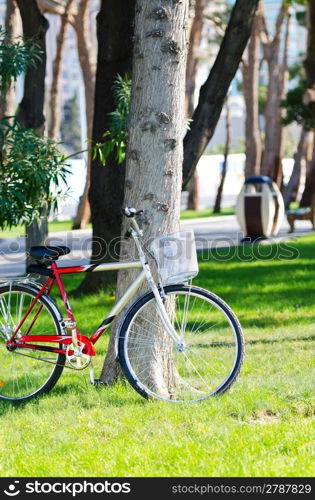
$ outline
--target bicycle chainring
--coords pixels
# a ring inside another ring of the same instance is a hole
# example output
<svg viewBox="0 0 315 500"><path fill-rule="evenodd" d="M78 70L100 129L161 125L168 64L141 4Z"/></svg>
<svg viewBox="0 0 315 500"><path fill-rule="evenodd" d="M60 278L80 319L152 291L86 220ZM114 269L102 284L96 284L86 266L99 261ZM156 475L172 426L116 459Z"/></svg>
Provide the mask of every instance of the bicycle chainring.
<svg viewBox="0 0 315 500"><path fill-rule="evenodd" d="M66 357L67 361L71 368L75 369L76 370L82 370L89 366L92 357L87 354L83 353L83 352L85 345L82 341L78 341L78 347L76 350L73 344L68 345L66 351Z"/></svg>

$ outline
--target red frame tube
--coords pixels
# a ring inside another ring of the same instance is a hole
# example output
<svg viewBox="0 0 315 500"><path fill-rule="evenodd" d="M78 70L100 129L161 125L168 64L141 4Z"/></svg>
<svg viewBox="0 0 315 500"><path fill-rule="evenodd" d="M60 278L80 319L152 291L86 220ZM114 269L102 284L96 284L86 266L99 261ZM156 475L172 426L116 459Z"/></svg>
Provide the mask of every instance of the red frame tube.
<svg viewBox="0 0 315 500"><path fill-rule="evenodd" d="M74 274L86 271L86 266L76 266L59 268L54 261L51 266L53 273L45 282L36 295L14 332L7 344L10 348L19 347L28 348L34 350L42 350L40 345L33 344L34 342L49 343L60 343L66 345L72 344L72 335L67 334L63 335L29 335L29 334L39 315L44 305L41 304L25 334L19 338L18 342L14 340L29 315L32 311L42 295L46 294L49 295L54 284L56 283L65 307L68 317L76 324L74 315L70 306L66 291L61 278L59 274ZM96 355L94 345L107 328L105 327L100 328L89 338L80 334L77 325L75 328L78 340L85 344L83 352L91 356ZM52 352L65 353L65 349L50 347Z"/></svg>

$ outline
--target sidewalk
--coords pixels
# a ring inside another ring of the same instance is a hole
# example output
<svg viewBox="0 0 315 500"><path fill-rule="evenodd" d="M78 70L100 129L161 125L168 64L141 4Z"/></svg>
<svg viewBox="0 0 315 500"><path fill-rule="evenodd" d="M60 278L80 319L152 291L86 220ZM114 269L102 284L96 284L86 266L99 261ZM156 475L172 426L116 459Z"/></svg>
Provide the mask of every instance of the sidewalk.
<svg viewBox="0 0 315 500"><path fill-rule="evenodd" d="M181 228L194 229L198 249L205 248L219 248L238 245L244 236L240 229L235 216L231 216L214 217L186 220L181 222ZM92 230L75 230L73 231L51 233L48 239L49 245L64 245L69 246L72 250L70 254L60 259L60 263L64 261L64 265L81 265L88 264L91 252L91 246ZM11 276L20 276L25 274L25 240L23 236L18 238L0 240L0 277ZM311 234L311 224L307 221L298 221L296 232L289 234L288 231L289 227L285 218L278 236L271 241L277 242L284 241L298 237Z"/></svg>

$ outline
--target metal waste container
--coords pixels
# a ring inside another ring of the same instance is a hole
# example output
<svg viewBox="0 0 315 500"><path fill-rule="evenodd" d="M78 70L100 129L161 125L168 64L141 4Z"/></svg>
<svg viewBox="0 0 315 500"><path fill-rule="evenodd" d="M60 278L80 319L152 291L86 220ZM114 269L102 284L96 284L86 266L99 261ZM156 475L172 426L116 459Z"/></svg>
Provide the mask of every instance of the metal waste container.
<svg viewBox="0 0 315 500"><path fill-rule="evenodd" d="M246 239L255 240L259 238L265 238L276 235L278 232L284 216L284 202L280 191L276 183L270 178L266 176L255 176L247 179L237 198L236 209L236 216L240 226L246 237Z"/></svg>

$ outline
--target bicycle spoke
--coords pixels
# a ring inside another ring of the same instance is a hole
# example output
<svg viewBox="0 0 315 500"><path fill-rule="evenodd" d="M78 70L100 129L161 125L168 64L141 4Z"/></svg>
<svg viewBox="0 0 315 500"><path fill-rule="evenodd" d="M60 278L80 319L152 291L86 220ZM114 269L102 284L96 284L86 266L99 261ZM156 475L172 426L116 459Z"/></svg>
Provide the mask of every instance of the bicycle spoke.
<svg viewBox="0 0 315 500"><path fill-rule="evenodd" d="M18 347L12 350L7 350L6 343L23 319L24 321L17 334L17 339L25 335L53 335L60 334L59 325L50 311L42 300L38 302L28 316L24 317L35 297L34 291L24 291L22 286L17 288L13 285L5 290L0 290L0 377L1 383L0 398L15 400L27 398L44 390L52 376L54 376L57 365L63 367L65 358L60 358L63 363L58 363L59 353L45 353L42 357L34 354L40 352L33 349ZM31 324L31 332L27 331ZM62 371L58 368L59 376Z"/></svg>
<svg viewBox="0 0 315 500"><path fill-rule="evenodd" d="M225 384L229 384L236 363L238 350L236 333L229 318L229 313L208 295L191 286L186 286L183 291L167 292L166 310L176 330L183 342L177 343L169 338L159 314L154 298L144 303L134 315L130 321L126 336L121 338L120 342L124 342L123 356L126 362L126 369L131 376L132 383L135 387L139 384L142 391L148 391L148 395L169 401L184 401L188 402L203 399L224 389Z"/></svg>

